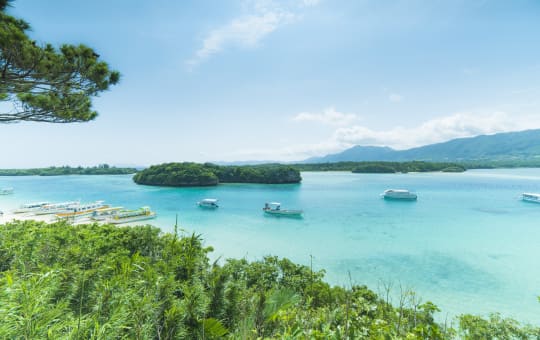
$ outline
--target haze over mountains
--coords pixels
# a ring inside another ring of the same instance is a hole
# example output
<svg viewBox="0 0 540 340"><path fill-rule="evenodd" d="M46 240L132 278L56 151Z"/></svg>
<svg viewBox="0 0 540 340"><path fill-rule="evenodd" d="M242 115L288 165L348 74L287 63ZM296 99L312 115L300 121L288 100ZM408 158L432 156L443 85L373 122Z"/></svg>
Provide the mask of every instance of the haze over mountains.
<svg viewBox="0 0 540 340"><path fill-rule="evenodd" d="M339 153L306 159L301 163L321 163L351 161L410 161L414 160L433 161L456 161L489 160L531 159L540 158L540 129L515 132L501 133L490 135L482 135L474 137L454 139L446 142L427 145L404 150L396 150L389 147L369 146L355 146Z"/></svg>

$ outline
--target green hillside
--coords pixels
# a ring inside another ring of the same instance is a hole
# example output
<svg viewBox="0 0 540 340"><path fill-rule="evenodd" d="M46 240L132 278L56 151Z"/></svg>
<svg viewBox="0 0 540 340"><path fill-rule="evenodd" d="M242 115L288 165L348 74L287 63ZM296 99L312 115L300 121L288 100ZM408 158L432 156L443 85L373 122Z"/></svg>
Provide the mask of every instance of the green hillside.
<svg viewBox="0 0 540 340"><path fill-rule="evenodd" d="M501 162L520 161L525 165L534 166L540 165L540 129L522 131L455 139L445 142L418 147L405 150L396 150L386 147L362 146L355 146L340 153L317 158L310 158L304 162L308 163L345 162L350 161L354 162L363 161L409 161L418 160L438 162L489 161Z"/></svg>

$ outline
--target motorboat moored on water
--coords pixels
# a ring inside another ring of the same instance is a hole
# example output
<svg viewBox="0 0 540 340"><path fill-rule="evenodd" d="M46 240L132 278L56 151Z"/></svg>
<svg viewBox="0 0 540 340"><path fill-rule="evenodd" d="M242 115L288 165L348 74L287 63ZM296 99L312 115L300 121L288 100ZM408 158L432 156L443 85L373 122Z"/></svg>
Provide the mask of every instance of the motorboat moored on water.
<svg viewBox="0 0 540 340"><path fill-rule="evenodd" d="M114 224L119 224L133 222L143 220L152 219L157 216L155 212L151 211L150 207L142 207L138 209L132 210L123 210L119 211L106 220L106 222Z"/></svg>
<svg viewBox="0 0 540 340"><path fill-rule="evenodd" d="M49 202L33 202L35 203L30 203L21 205L19 208L14 210L13 213L18 214L35 212L41 209L45 206L51 203Z"/></svg>
<svg viewBox="0 0 540 340"><path fill-rule="evenodd" d="M57 213L56 216L59 219L86 217L90 215L95 211L101 208L107 208L108 206L103 203L105 201L94 201L96 202L86 204L82 204L68 208L66 212L61 213Z"/></svg>
<svg viewBox="0 0 540 340"><path fill-rule="evenodd" d="M71 202L54 203L48 204L43 206L39 209L35 211L35 215L41 215L54 214L68 212L71 210L69 209L77 206L80 205L80 201L69 201Z"/></svg>
<svg viewBox="0 0 540 340"><path fill-rule="evenodd" d="M284 209L281 209L281 203L277 202L270 202L265 204L264 208L263 206L263 211L267 214L276 216L295 217L301 217L304 211L300 210Z"/></svg>
<svg viewBox="0 0 540 340"><path fill-rule="evenodd" d="M202 200L198 202L197 201L197 205L202 208L207 208L214 209L219 207L218 203L218 199L210 198L206 198Z"/></svg>
<svg viewBox="0 0 540 340"><path fill-rule="evenodd" d="M95 221L105 221L109 219L121 211L125 210L124 209L123 207L106 207L102 208L101 208L94 210L90 218Z"/></svg>
<svg viewBox="0 0 540 340"><path fill-rule="evenodd" d="M540 203L540 193L523 193L522 196L522 200L527 202Z"/></svg>
<svg viewBox="0 0 540 340"><path fill-rule="evenodd" d="M385 199L396 200L417 200L417 194L405 189L387 189L389 190L385 190L381 196Z"/></svg>
<svg viewBox="0 0 540 340"><path fill-rule="evenodd" d="M12 188L0 188L0 195L9 195L14 193L14 189Z"/></svg>

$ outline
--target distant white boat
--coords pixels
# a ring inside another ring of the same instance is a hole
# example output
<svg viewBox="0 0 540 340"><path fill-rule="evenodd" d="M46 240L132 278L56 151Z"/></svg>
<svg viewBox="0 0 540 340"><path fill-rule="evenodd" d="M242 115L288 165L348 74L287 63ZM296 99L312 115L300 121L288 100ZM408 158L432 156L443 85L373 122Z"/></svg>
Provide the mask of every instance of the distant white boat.
<svg viewBox="0 0 540 340"><path fill-rule="evenodd" d="M108 206L102 203L104 201L96 201L96 202L85 204L80 204L76 206L71 207L67 209L67 212L57 213L56 216L59 219L72 218L87 217L91 215L95 211L101 208L107 208Z"/></svg>
<svg viewBox="0 0 540 340"><path fill-rule="evenodd" d="M35 215L40 215L55 214L60 213L69 212L71 208L81 205L79 201L69 201L71 202L54 203L48 204L43 206L39 209L35 211Z"/></svg>
<svg viewBox="0 0 540 340"><path fill-rule="evenodd" d="M49 202L33 202L35 203L30 203L21 205L18 209L14 210L13 212L17 214L22 213L28 213L35 212L39 210L44 206L45 206L51 203Z"/></svg>
<svg viewBox="0 0 540 340"><path fill-rule="evenodd" d="M523 193L522 196L522 200L525 201L529 202L540 203L540 193Z"/></svg>
<svg viewBox="0 0 540 340"><path fill-rule="evenodd" d="M0 188L0 195L7 195L12 194L14 193L14 189L12 188Z"/></svg>
<svg viewBox="0 0 540 340"><path fill-rule="evenodd" d="M383 192L382 197L386 199L395 200L416 200L417 198L417 194L405 189L388 189Z"/></svg>
<svg viewBox="0 0 540 340"><path fill-rule="evenodd" d="M123 207L109 207L105 208L100 208L92 212L91 219L95 221L105 221L110 218L112 217L124 209Z"/></svg>
<svg viewBox="0 0 540 340"><path fill-rule="evenodd" d="M210 198L206 198L202 200L198 202L197 201L197 205L202 208L207 208L214 209L219 207L218 203L218 199Z"/></svg>
<svg viewBox="0 0 540 340"><path fill-rule="evenodd" d="M284 209L281 209L281 203L277 202L272 202L268 203L265 203L263 210L266 214L277 216L294 217L301 217L304 211L300 210Z"/></svg>
<svg viewBox="0 0 540 340"><path fill-rule="evenodd" d="M143 220L152 219L157 216L155 212L151 211L149 207L144 207L134 210L122 210L118 212L106 220L106 222L117 224L133 222Z"/></svg>

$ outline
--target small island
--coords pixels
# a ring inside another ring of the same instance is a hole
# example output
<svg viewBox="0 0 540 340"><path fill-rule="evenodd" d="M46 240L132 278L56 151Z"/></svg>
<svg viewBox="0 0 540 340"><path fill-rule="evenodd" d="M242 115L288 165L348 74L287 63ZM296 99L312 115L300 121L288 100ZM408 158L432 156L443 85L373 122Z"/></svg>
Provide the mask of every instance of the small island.
<svg viewBox="0 0 540 340"><path fill-rule="evenodd" d="M221 166L210 163L198 164L200 163L183 162L185 163L167 163L158 165L154 165L135 174L133 178L134 182L138 184L148 185L181 187L192 186L214 186L220 183L249 183L272 184L280 184L299 183L302 179L298 170L290 166L277 164L270 164L246 166Z"/></svg>
<svg viewBox="0 0 540 340"><path fill-rule="evenodd" d="M42 168L20 169L0 169L0 176L51 176L74 175L117 175L132 174L137 172L137 169L133 168L119 168L105 164L101 164L94 167L73 167L67 166Z"/></svg>

